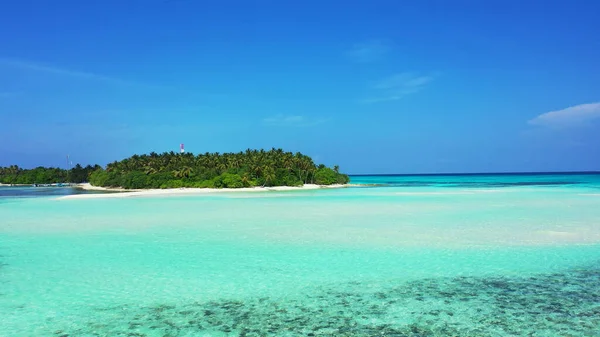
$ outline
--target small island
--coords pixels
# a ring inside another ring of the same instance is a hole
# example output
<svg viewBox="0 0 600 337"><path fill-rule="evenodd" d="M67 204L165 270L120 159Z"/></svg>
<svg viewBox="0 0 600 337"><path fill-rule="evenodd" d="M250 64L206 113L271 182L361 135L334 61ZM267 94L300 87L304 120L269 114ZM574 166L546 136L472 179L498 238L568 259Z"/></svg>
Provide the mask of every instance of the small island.
<svg viewBox="0 0 600 337"><path fill-rule="evenodd" d="M200 154L167 152L160 154L153 152L149 154L135 155L128 158L110 163L104 168L97 165L84 167L77 165L69 170L41 167L25 171L15 166L0 169L0 183L9 184L77 183L88 181L91 186L107 188L119 188L129 190L191 188L208 188L212 189L287 186L299 187L305 184L326 185L343 185L349 183L349 177L339 172L339 166L327 167L322 164L318 165L308 156L298 153L286 152L281 149L261 150L248 150L236 153L208 153Z"/></svg>
<svg viewBox="0 0 600 337"><path fill-rule="evenodd" d="M78 164L69 169L65 169L54 167L38 167L31 169L23 169L17 165L13 165L6 167L0 167L0 185L11 185L15 186L34 185L67 185L84 183L88 181L92 172L102 169L100 165L88 166L84 167Z"/></svg>

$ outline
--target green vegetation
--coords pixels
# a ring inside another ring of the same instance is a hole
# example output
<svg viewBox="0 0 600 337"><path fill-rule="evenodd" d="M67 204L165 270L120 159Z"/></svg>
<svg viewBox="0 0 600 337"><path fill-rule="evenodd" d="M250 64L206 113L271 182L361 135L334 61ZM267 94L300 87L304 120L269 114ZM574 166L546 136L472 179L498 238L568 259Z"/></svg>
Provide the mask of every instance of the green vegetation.
<svg viewBox="0 0 600 337"><path fill-rule="evenodd" d="M349 179L347 175L339 173L339 167L328 168L323 165L316 165L311 158L300 153L295 154L278 149L273 149L269 151L248 149L244 152L234 153L208 153L197 155L189 153L180 154L172 152L159 154L153 152L148 155L136 155L118 162L114 162L107 165L106 169L95 170L90 176L89 182L93 185L107 187L121 187L129 189L193 187L200 188L236 188L258 186L300 186L306 183L325 185L348 183Z"/></svg>
<svg viewBox="0 0 600 337"><path fill-rule="evenodd" d="M269 151L248 149L244 152L234 153L207 153L196 156L190 153L180 154L172 152L159 154L153 152L148 155L135 155L121 161L111 163L104 169L98 165L82 167L79 163L70 170L40 167L32 169L23 169L15 165L8 167L0 167L0 184L31 184L76 183L89 182L93 185L105 187L121 187L129 189L193 187L200 188L237 188L259 186L300 186L306 183L312 183L321 185L346 184L349 180L348 176L339 172L339 167L328 168L323 165L316 165L311 158L300 153L295 154L278 149L273 149Z"/></svg>
<svg viewBox="0 0 600 337"><path fill-rule="evenodd" d="M7 184L41 184L64 183L80 183L88 181L90 174L96 170L101 169L99 165L82 167L81 165L77 164L72 169L68 170L57 168L51 168L39 167L32 169L23 169L15 165L7 167L0 167L0 183Z"/></svg>

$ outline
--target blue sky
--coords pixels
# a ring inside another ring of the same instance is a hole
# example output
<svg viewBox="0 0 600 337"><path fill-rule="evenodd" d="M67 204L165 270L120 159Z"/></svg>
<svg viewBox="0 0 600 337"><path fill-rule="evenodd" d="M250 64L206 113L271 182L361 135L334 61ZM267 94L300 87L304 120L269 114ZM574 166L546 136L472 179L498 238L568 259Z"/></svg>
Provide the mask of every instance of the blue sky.
<svg viewBox="0 0 600 337"><path fill-rule="evenodd" d="M102 164L138 153L177 150L181 142L192 152L223 152L276 147L303 152L328 165L338 164L348 173L412 173L600 170L600 19L600 1L309 1L298 2L276 1L116 0L91 1L4 1L0 6L0 165L18 164L25 167L41 165L64 166L66 153L76 162Z"/></svg>

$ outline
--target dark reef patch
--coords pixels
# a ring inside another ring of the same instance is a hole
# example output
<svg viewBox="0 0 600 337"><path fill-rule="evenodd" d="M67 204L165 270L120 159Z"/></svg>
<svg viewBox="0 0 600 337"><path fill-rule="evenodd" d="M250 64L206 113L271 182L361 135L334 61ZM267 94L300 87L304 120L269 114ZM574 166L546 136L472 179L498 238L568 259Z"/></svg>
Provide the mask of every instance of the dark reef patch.
<svg viewBox="0 0 600 337"><path fill-rule="evenodd" d="M110 320L94 321L67 329L55 330L54 336L237 336L243 337L266 336L392 336L400 337L453 336L600 336L600 268L522 278L493 277L485 278L464 277L440 279L429 279L378 286L353 282L334 288L318 288L302 297L279 300L268 298L255 298L243 301L226 300L180 305L164 305L148 307L126 306L105 309L104 313L110 312Z"/></svg>

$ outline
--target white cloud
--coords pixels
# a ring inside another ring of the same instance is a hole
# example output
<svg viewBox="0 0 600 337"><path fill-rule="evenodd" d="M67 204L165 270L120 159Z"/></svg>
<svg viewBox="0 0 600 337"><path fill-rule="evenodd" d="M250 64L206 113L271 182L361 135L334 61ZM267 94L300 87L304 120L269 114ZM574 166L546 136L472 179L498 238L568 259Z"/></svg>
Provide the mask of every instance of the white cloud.
<svg viewBox="0 0 600 337"><path fill-rule="evenodd" d="M561 128L582 126L590 122L595 119L600 119L600 102L595 103L582 104L566 108L561 110L551 111L540 115L529 121L529 124L539 126L554 128Z"/></svg>
<svg viewBox="0 0 600 337"><path fill-rule="evenodd" d="M77 78L91 80L100 81L115 84L133 86L149 86L139 82L129 81L117 78L94 73L75 70L40 64L33 62L15 59L0 58L0 65L28 70Z"/></svg>
<svg viewBox="0 0 600 337"><path fill-rule="evenodd" d="M361 43L356 43L348 53L348 55L353 61L363 63L373 62L379 60L389 53L392 47L391 43L388 40L372 40Z"/></svg>
<svg viewBox="0 0 600 337"><path fill-rule="evenodd" d="M263 119L263 123L267 125L274 126L294 126L299 127L312 126L324 123L328 121L328 119L309 119L304 116L298 115L290 115L278 114Z"/></svg>
<svg viewBox="0 0 600 337"><path fill-rule="evenodd" d="M370 103L386 101L398 100L408 95L416 93L422 90L429 83L434 80L434 76L430 75L416 75L412 73L399 73L379 81L373 85L373 89L379 92L375 95L375 97L364 100L365 102Z"/></svg>

